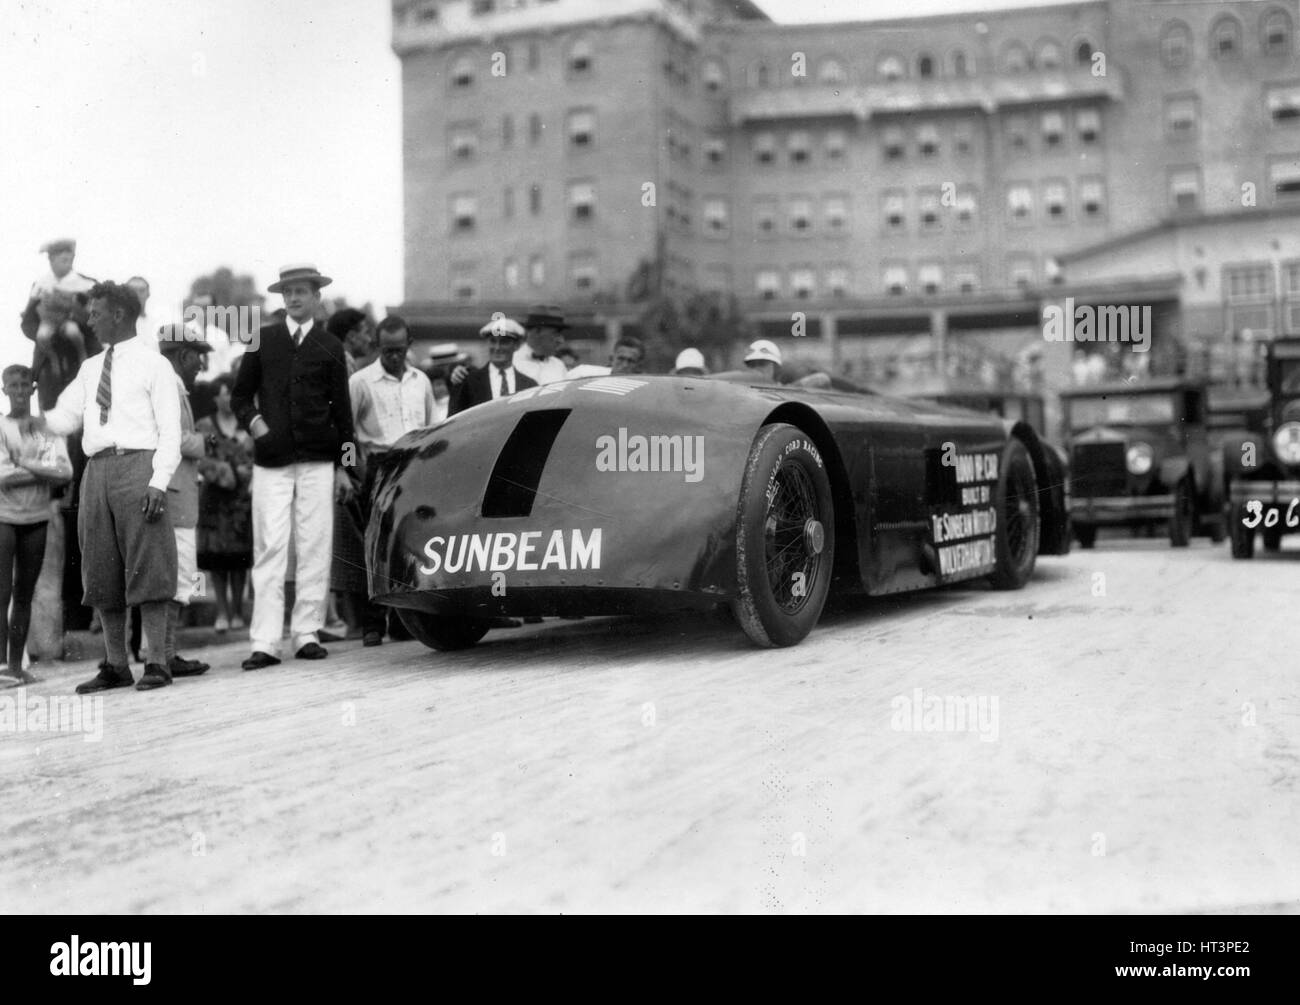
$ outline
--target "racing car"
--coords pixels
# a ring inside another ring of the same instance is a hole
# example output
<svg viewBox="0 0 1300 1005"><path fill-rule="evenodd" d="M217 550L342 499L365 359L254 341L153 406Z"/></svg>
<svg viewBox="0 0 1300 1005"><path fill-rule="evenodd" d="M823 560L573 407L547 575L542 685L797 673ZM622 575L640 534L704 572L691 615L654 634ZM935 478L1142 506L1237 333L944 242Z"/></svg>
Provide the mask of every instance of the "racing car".
<svg viewBox="0 0 1300 1005"><path fill-rule="evenodd" d="M1069 547L1068 523L1043 444L1029 424L943 405L903 400L866 391L757 384L743 373L732 378L610 376L548 384L468 409L434 426L410 433L376 463L365 546L371 597L394 609L413 636L437 651L463 649L481 640L496 617L636 614L728 605L747 637L760 647L794 646L816 625L829 593L883 595L984 578L1000 589L1020 589L1032 575L1038 554L1065 554Z"/></svg>

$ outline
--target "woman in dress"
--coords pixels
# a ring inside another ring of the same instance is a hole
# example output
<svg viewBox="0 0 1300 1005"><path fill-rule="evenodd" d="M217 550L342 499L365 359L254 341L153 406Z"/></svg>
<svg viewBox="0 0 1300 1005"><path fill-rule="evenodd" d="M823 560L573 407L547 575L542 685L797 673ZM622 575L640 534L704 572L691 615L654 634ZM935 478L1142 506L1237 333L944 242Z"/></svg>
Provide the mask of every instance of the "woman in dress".
<svg viewBox="0 0 1300 1005"><path fill-rule="evenodd" d="M230 627L245 628L242 604L248 571L252 563L251 485L253 466L251 437L240 427L231 407L233 378L226 373L213 379L216 412L196 423L196 430L208 437L209 455L200 462L201 488L197 549L198 565L208 576L217 607L215 630L224 634Z"/></svg>

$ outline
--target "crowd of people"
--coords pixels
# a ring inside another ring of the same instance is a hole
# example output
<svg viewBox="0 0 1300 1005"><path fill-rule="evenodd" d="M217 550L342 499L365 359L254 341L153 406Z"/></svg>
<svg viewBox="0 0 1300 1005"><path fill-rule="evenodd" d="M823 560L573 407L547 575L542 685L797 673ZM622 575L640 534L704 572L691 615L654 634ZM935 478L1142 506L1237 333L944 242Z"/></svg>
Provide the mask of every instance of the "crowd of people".
<svg viewBox="0 0 1300 1005"><path fill-rule="evenodd" d="M0 417L0 656L0 687L33 682L23 658L52 506L61 494L65 535L64 610L89 607L106 650L95 677L77 687L81 694L131 686L148 691L210 668L177 652L177 631L187 605L205 591L215 605L215 632L249 629L249 652L242 669L255 672L282 663L288 605L289 652L302 661L328 658L324 642L346 638L349 624L367 647L407 636L398 620L369 599L363 547L376 460L407 433L530 387L578 377L639 374L644 368L645 346L633 335L617 339L607 365L582 364L564 341L569 327L560 306L538 305L519 321L495 313L480 331L488 361L475 367L457 345L434 346L423 367L415 365L408 323L392 314L375 325L363 311L343 307L324 317L321 291L333 281L311 264L286 265L268 291L283 297L284 308L251 345L235 345L225 332L193 322L154 325L147 313L149 282L138 275L123 283L95 281L74 271L75 242L60 239L45 246L51 270L34 282L21 327L33 344L32 362L2 371L10 414ZM744 360L753 380L776 380L783 360L776 344L760 339ZM704 376L704 354L690 347L678 354L674 374ZM244 622L246 591L251 594L252 620ZM516 627L519 621L498 618L497 627ZM137 681L131 659L145 664Z"/></svg>

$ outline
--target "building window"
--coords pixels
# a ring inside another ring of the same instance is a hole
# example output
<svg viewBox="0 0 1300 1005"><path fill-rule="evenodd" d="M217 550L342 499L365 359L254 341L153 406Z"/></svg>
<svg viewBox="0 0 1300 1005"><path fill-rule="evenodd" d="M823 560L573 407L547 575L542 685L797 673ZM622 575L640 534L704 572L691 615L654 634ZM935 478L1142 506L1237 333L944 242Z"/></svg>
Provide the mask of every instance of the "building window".
<svg viewBox="0 0 1300 1005"><path fill-rule="evenodd" d="M779 273L774 270L762 270L756 273L755 284L757 295L764 300L771 300L776 299L780 296L781 282Z"/></svg>
<svg viewBox="0 0 1300 1005"><path fill-rule="evenodd" d="M1292 48L1292 22L1288 13L1281 10L1274 10L1266 14L1261 25L1263 51L1266 56L1277 56L1290 55Z"/></svg>
<svg viewBox="0 0 1300 1005"><path fill-rule="evenodd" d="M953 53L951 58L952 74L955 77L966 77L968 74L968 60L966 55L963 50L958 50Z"/></svg>
<svg viewBox="0 0 1300 1005"><path fill-rule="evenodd" d="M593 66L592 44L586 39L578 39L571 44L567 52L566 59L567 72L570 78L585 77L591 74Z"/></svg>
<svg viewBox="0 0 1300 1005"><path fill-rule="evenodd" d="M539 69L540 63L540 46L537 41L533 40L527 43L527 68L529 72L535 72Z"/></svg>
<svg viewBox="0 0 1300 1005"><path fill-rule="evenodd" d="M1274 297L1274 270L1271 263L1259 263L1224 267L1224 288L1227 301L1233 303L1267 302Z"/></svg>
<svg viewBox="0 0 1300 1005"><path fill-rule="evenodd" d="M457 195L452 197L451 204L451 228L454 233L466 233L471 232L475 229L477 212L477 198L472 195Z"/></svg>
<svg viewBox="0 0 1300 1005"><path fill-rule="evenodd" d="M848 218L847 197L840 195L834 195L825 197L823 208L826 227L832 233L843 233L847 227Z"/></svg>
<svg viewBox="0 0 1300 1005"><path fill-rule="evenodd" d="M1006 143L1009 150L1017 152L1024 152L1028 150L1028 140L1029 126L1028 119L1022 115L1010 115L1005 122L1005 129Z"/></svg>
<svg viewBox="0 0 1300 1005"><path fill-rule="evenodd" d="M895 191L885 193L883 197L883 206L885 227L888 232L901 233L905 231L905 220L906 200L905 193Z"/></svg>
<svg viewBox="0 0 1300 1005"><path fill-rule="evenodd" d="M1076 131L1080 142L1086 144L1095 143L1099 138L1101 123L1100 110L1093 108L1079 109L1076 115Z"/></svg>
<svg viewBox="0 0 1300 1005"><path fill-rule="evenodd" d="M542 204L542 192L540 183L534 183L530 186L529 195L530 213L534 216L541 214Z"/></svg>
<svg viewBox="0 0 1300 1005"><path fill-rule="evenodd" d="M907 266L896 263L886 265L883 269L882 275L883 281L883 287L888 294L894 296L900 296L906 294L908 285L908 275Z"/></svg>
<svg viewBox="0 0 1300 1005"><path fill-rule="evenodd" d="M955 124L952 130L954 151L959 154L970 154L973 148L973 136L971 126L965 122Z"/></svg>
<svg viewBox="0 0 1300 1005"><path fill-rule="evenodd" d="M918 269L918 284L924 294L933 295L941 292L943 284L943 271L941 265L937 263L924 263Z"/></svg>
<svg viewBox="0 0 1300 1005"><path fill-rule="evenodd" d="M1031 186L1027 184L1015 184L1008 187L1007 193L1008 209L1012 222L1026 224L1032 222L1033 208L1033 191Z"/></svg>
<svg viewBox="0 0 1300 1005"><path fill-rule="evenodd" d="M1023 72L1029 68L1029 52L1023 44L1014 41L1007 44L1002 53L1001 66L1002 72L1014 74Z"/></svg>
<svg viewBox="0 0 1300 1005"><path fill-rule="evenodd" d="M879 77L887 81L892 81L900 79L904 76L904 63L897 55L885 55L877 63L876 72Z"/></svg>
<svg viewBox="0 0 1300 1005"><path fill-rule="evenodd" d="M1167 98L1165 102L1165 135L1171 139L1187 139L1196 137L1198 126L1198 99L1193 96Z"/></svg>
<svg viewBox="0 0 1300 1005"><path fill-rule="evenodd" d="M845 155L848 143L847 134L843 129L836 128L826 131L824 138L824 152L827 159L831 161L841 161Z"/></svg>
<svg viewBox="0 0 1300 1005"><path fill-rule="evenodd" d="M703 219L706 234L717 237L725 237L729 232L729 206L726 198L705 198L703 205Z"/></svg>
<svg viewBox="0 0 1300 1005"><path fill-rule="evenodd" d="M973 266L962 264L954 271L954 286L962 293L967 294L977 292L979 285L978 273Z"/></svg>
<svg viewBox="0 0 1300 1005"><path fill-rule="evenodd" d="M1067 222L1067 188L1065 183L1061 181L1049 181L1044 184L1043 191L1043 203L1045 212L1049 221L1058 223Z"/></svg>
<svg viewBox="0 0 1300 1005"><path fill-rule="evenodd" d="M472 87L475 79L475 68L473 60L468 56L460 56L454 61L450 77L451 85L454 90L466 90Z"/></svg>
<svg viewBox="0 0 1300 1005"><path fill-rule="evenodd" d="M450 151L450 155L453 161L464 163L474 161L478 151L479 141L478 128L476 124L457 124L449 127L448 132Z"/></svg>
<svg viewBox="0 0 1300 1005"><path fill-rule="evenodd" d="M1061 47L1054 41L1046 40L1039 43L1037 51L1037 67L1041 70L1057 70L1061 68L1063 61Z"/></svg>
<svg viewBox="0 0 1300 1005"><path fill-rule="evenodd" d="M761 164L772 164L775 159L776 143L774 135L770 132L756 133L753 139L753 148L756 161Z"/></svg>
<svg viewBox="0 0 1300 1005"><path fill-rule="evenodd" d="M1025 289L1033 285L1035 276L1033 260L1019 256L1011 259L1008 270L1010 285L1018 289Z"/></svg>
<svg viewBox="0 0 1300 1005"><path fill-rule="evenodd" d="M825 288L830 297L841 298L847 296L849 284L849 269L837 266L828 269L825 275Z"/></svg>
<svg viewBox="0 0 1300 1005"><path fill-rule="evenodd" d="M477 299L477 281L472 274L458 273L451 276L452 296L453 300L472 301Z"/></svg>
<svg viewBox="0 0 1300 1005"><path fill-rule="evenodd" d="M1210 53L1213 58L1220 60L1235 60L1240 56L1241 46L1241 28L1239 22L1234 18L1227 15L1218 19L1210 29Z"/></svg>
<svg viewBox="0 0 1300 1005"><path fill-rule="evenodd" d="M515 210L514 191L512 188L507 187L503 190L502 213L504 219L513 219Z"/></svg>
<svg viewBox="0 0 1300 1005"><path fill-rule="evenodd" d="M569 111L567 123L567 132L571 149L586 149L594 145L595 126L596 122L594 111L587 109Z"/></svg>
<svg viewBox="0 0 1300 1005"><path fill-rule="evenodd" d="M1268 92L1267 100L1272 119L1275 123L1292 122L1300 118L1300 85L1285 85L1271 88Z"/></svg>
<svg viewBox="0 0 1300 1005"><path fill-rule="evenodd" d="M921 156L927 158L936 156L939 151L939 136L938 129L932 124L927 123L920 126L917 131L918 150Z"/></svg>
<svg viewBox="0 0 1300 1005"><path fill-rule="evenodd" d="M977 208L977 201L974 189L964 186L957 194L955 210L959 227L966 229L973 225L975 215Z"/></svg>
<svg viewBox="0 0 1300 1005"><path fill-rule="evenodd" d="M920 228L921 232L935 232L941 229L939 209L940 205L940 193L934 190L927 189L919 192L918 197Z"/></svg>
<svg viewBox="0 0 1300 1005"><path fill-rule="evenodd" d="M1162 61L1167 68L1178 68L1186 65L1190 62L1192 46L1191 32L1187 25L1179 21L1175 21L1166 26L1161 36L1160 44Z"/></svg>
<svg viewBox="0 0 1300 1005"><path fill-rule="evenodd" d="M1274 161L1269 164L1269 180L1276 200L1294 202L1300 195L1300 157L1292 156L1281 160Z"/></svg>
<svg viewBox="0 0 1300 1005"><path fill-rule="evenodd" d="M1043 141L1048 148L1054 148L1060 146L1064 132L1064 116L1058 111L1050 111L1043 114L1041 124Z"/></svg>
<svg viewBox="0 0 1300 1005"><path fill-rule="evenodd" d="M934 76L934 60L932 56L927 54L922 54L917 59L917 76L924 79L930 78Z"/></svg>
<svg viewBox="0 0 1300 1005"><path fill-rule="evenodd" d="M511 290L518 288L520 280L520 267L517 259L513 258L509 258L505 260L503 268L503 281L506 289Z"/></svg>
<svg viewBox="0 0 1300 1005"><path fill-rule="evenodd" d="M569 262L569 282L574 291L587 292L594 290L597 284L597 263L595 257L589 253L578 253L571 256Z"/></svg>
<svg viewBox="0 0 1300 1005"><path fill-rule="evenodd" d="M573 222L584 223L590 222L594 218L595 206L595 189L594 184L587 182L577 182L569 184L568 193L568 201L570 209L570 218Z"/></svg>
<svg viewBox="0 0 1300 1005"><path fill-rule="evenodd" d="M706 164L712 167L720 167L725 165L727 146L726 139L721 137L710 137L705 142L704 147Z"/></svg>
<svg viewBox="0 0 1300 1005"><path fill-rule="evenodd" d="M535 145L540 142L543 130L541 115L534 113L529 116L529 140L531 145Z"/></svg>
<svg viewBox="0 0 1300 1005"><path fill-rule="evenodd" d="M831 58L823 61L819 67L818 78L820 83L830 86L847 83L847 75L842 63L836 59Z"/></svg>
<svg viewBox="0 0 1300 1005"><path fill-rule="evenodd" d="M790 230L795 233L806 233L811 229L812 221L812 214L811 201L805 198L795 198L790 201L788 209L788 221Z"/></svg>
<svg viewBox="0 0 1300 1005"><path fill-rule="evenodd" d="M724 65L715 59L706 61L701 72L701 77L706 92L710 94L716 94L722 91L726 83L727 74Z"/></svg>
<svg viewBox="0 0 1300 1005"><path fill-rule="evenodd" d="M1173 169L1168 175L1170 203L1173 210L1185 212L1198 210L1200 204L1200 175L1197 168Z"/></svg>
<svg viewBox="0 0 1300 1005"><path fill-rule="evenodd" d="M905 149L905 139L903 129L895 124L884 128L882 139L882 143L884 155L887 160L898 160L903 158Z"/></svg>
<svg viewBox="0 0 1300 1005"><path fill-rule="evenodd" d="M543 256L539 255L532 255L529 261L529 280L531 285L535 287L545 286L546 278L545 262Z"/></svg>
<svg viewBox="0 0 1300 1005"><path fill-rule="evenodd" d="M1103 180L1095 178L1080 179L1079 190L1079 199L1083 217L1089 220L1096 220L1104 218L1105 210L1105 193Z"/></svg>
<svg viewBox="0 0 1300 1005"><path fill-rule="evenodd" d="M758 234L769 236L776 234L776 223L777 211L775 201L768 199L762 199L755 204L755 229Z"/></svg>
<svg viewBox="0 0 1300 1005"><path fill-rule="evenodd" d="M1086 66L1091 64L1094 52L1091 42L1086 39L1079 42L1075 48L1075 61L1077 65Z"/></svg>
<svg viewBox="0 0 1300 1005"><path fill-rule="evenodd" d="M811 145L811 139L807 132L801 130L791 131L787 138L787 149L792 164L805 164L809 161Z"/></svg>
<svg viewBox="0 0 1300 1005"><path fill-rule="evenodd" d="M813 269L804 267L792 270L790 278L790 286L793 296L798 299L810 299L815 291L815 275Z"/></svg>

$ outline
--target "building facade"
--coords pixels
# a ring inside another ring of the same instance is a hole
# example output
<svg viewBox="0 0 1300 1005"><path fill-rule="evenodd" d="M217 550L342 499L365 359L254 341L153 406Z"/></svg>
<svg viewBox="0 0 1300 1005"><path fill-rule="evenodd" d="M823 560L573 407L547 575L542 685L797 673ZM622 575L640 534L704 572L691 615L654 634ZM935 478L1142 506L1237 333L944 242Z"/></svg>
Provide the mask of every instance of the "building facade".
<svg viewBox="0 0 1300 1005"><path fill-rule="evenodd" d="M1071 287L1070 262L1087 262L1086 251L1181 221L1241 233L1243 217L1285 216L1300 199L1300 70L1296 58L1297 2L1208 3L1203 0L1108 0L958 15L810 25L772 23L755 3L711 0L394 0L394 47L403 64L407 314L437 338L469 334L493 309L512 313L538 299L559 300L580 316L593 343L634 325L648 284L671 295L707 291L733 296L761 334L783 340L788 352L866 379L1005 380L1031 345L1049 353L1051 372L1064 373L1069 359L1042 340L1041 305ZM1164 336L1231 337L1229 310L1214 323L1201 302L1189 318L1163 309ZM1174 264L1155 262L1157 273L1124 280L1181 304ZM1262 247L1247 260L1267 260L1276 249ZM1275 324L1291 322L1279 305Z"/></svg>

